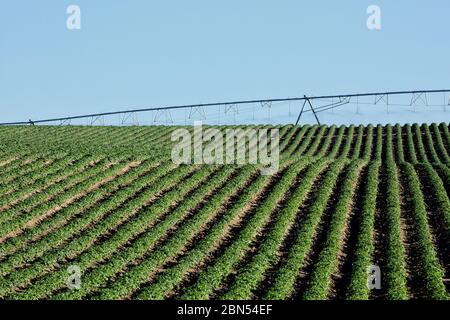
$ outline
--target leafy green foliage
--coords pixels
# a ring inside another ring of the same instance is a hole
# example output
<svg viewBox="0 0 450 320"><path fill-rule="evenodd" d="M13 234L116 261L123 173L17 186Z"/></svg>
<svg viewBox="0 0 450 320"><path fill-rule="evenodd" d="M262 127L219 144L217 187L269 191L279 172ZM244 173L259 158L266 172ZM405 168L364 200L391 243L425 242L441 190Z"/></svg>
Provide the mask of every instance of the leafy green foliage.
<svg viewBox="0 0 450 320"><path fill-rule="evenodd" d="M448 123L427 125L347 126L280 126L280 170L274 176L261 176L259 165L174 165L171 160L171 132L181 127L122 127L40 126L0 128L0 299L313 299L335 299L338 295L353 300L426 298L431 299L449 299L448 279L450 272L446 248L450 247L450 136ZM367 267L378 264L382 273L382 289L374 292L367 287ZM67 268L74 265L81 267L83 283L78 291L67 288ZM256 129L268 126L245 126ZM216 127L223 131L230 127Z"/></svg>

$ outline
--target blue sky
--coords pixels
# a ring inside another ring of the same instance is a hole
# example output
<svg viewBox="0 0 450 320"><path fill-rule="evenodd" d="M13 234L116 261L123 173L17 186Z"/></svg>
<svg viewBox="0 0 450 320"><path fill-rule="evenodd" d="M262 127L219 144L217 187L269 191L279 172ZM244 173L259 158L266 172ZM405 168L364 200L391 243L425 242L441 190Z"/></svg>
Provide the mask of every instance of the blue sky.
<svg viewBox="0 0 450 320"><path fill-rule="evenodd" d="M350 93L371 91L450 88L450 18L450 4L449 0L415 1L400 0L392 1L335 0L297 1L233 0L221 1L199 0L179 1L47 0L3 0L0 5L0 121L23 120L86 113L175 104L202 103L226 100ZM69 31L66 27L66 8L71 4L80 5L82 14L82 30ZM366 8L373 3L381 7L382 31L369 31L366 26ZM446 121L450 120L450 112L440 114Z"/></svg>

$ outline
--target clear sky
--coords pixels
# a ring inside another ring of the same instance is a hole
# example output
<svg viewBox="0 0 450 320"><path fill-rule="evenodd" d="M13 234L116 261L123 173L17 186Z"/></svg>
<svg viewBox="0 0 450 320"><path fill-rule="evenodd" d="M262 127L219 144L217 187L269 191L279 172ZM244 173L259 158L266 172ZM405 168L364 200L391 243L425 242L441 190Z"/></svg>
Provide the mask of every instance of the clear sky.
<svg viewBox="0 0 450 320"><path fill-rule="evenodd" d="M8 121L40 118L164 105L197 103L239 99L269 98L362 92L371 91L450 88L450 2L446 0L419 1L403 0L344 0L287 1L245 0L212 1L208 0L166 1L136 0L124 1L102 0L1 0L0 8L0 121ZM366 28L367 8L371 3L381 7L382 27L381 31L371 31ZM66 27L66 9L71 3L81 7L81 30L69 31ZM450 112L442 114L443 120L450 120Z"/></svg>

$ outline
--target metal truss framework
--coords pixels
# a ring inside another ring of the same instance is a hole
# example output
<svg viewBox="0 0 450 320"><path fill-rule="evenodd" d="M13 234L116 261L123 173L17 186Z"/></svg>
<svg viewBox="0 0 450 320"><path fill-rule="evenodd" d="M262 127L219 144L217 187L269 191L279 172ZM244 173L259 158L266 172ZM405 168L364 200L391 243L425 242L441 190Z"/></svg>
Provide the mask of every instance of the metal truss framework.
<svg viewBox="0 0 450 320"><path fill-rule="evenodd" d="M173 120L171 112L169 109L159 109L154 111L156 111L153 120L154 123L173 124Z"/></svg>
<svg viewBox="0 0 450 320"><path fill-rule="evenodd" d="M416 106L422 104L428 107L428 97L426 92L421 92L417 93L413 93L411 99L411 105L416 111Z"/></svg>
<svg viewBox="0 0 450 320"><path fill-rule="evenodd" d="M206 120L206 114L205 110L203 106L196 106L190 108L189 119L199 119L194 117L196 116L197 114L200 119L201 120Z"/></svg>
<svg viewBox="0 0 450 320"><path fill-rule="evenodd" d="M305 95L304 98L304 102L301 110L296 122L296 124L297 126L299 122L304 112L304 111L306 104L308 104L310 108L310 112L311 110L314 114L316 120L319 125L320 125L320 122L318 118L317 113L312 104L310 99Z"/></svg>
<svg viewBox="0 0 450 320"><path fill-rule="evenodd" d="M231 113L232 114L239 114L239 110L237 105L235 104L231 104L229 105L225 105L225 114Z"/></svg>
<svg viewBox="0 0 450 320"><path fill-rule="evenodd" d="M272 108L272 101L263 101L261 102L261 106L264 110L264 108L268 108L268 109Z"/></svg>
<svg viewBox="0 0 450 320"><path fill-rule="evenodd" d="M134 113L125 113L120 115L121 117L121 125L128 125L135 126L139 126L139 121L138 116L136 112L132 112Z"/></svg>
<svg viewBox="0 0 450 320"><path fill-rule="evenodd" d="M442 105L445 112L450 103L450 90L422 90L418 91L400 91L339 95L317 96L306 96L295 98L251 100L224 102L220 102L192 105L184 105L137 109L126 110L111 112L64 117L58 118L34 120L0 123L0 126L13 125L27 125L48 124L55 123L61 125L69 125L75 120L86 119L89 125L105 125L105 118L109 116L120 115L120 125L139 125L138 114L146 112L151 112L153 116L153 123L174 124L171 111L176 110L189 110L189 119L196 117L206 121L206 108L219 108L219 114L222 106L225 114L233 114L235 117L239 112L239 107L243 105L258 105L263 109L267 109L270 118L270 110L274 107L274 103L287 102L291 105L292 102L303 102L296 123L297 125L305 113L312 112L318 124L320 124L319 115L320 113L352 103L356 104L359 108L359 104L385 105L389 113L389 106L410 106L415 111L417 106L423 106L427 107L431 106L429 97L433 94L443 94L444 98L444 102ZM391 103L391 97L396 96L410 96L410 101L406 104L399 104ZM372 97L372 102L361 102L360 98L366 98L370 99ZM321 101L325 101L328 103L320 105Z"/></svg>
<svg viewBox="0 0 450 320"><path fill-rule="evenodd" d="M96 124L103 125L105 125L105 120L103 115L94 115L90 117L90 126L92 126ZM64 121L69 121L72 119L64 119Z"/></svg>
<svg viewBox="0 0 450 320"><path fill-rule="evenodd" d="M61 120L59 124L60 126L69 125L71 124L71 120L69 119L63 119L65 120Z"/></svg>

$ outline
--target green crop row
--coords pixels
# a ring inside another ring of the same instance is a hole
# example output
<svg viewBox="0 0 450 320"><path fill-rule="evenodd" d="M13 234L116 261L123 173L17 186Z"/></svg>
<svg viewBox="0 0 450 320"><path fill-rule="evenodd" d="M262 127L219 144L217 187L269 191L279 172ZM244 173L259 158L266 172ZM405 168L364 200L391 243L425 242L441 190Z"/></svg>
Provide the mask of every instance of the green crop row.
<svg viewBox="0 0 450 320"><path fill-rule="evenodd" d="M366 129L366 138L364 142L364 148L362 157L365 161L369 161L371 157L372 150L373 144L373 134L374 130L373 125L369 125Z"/></svg>
<svg viewBox="0 0 450 320"><path fill-rule="evenodd" d="M128 164L123 166L117 165L112 165L106 170L91 177L89 171L85 171L80 174L88 177L69 191L65 191L51 201L46 202L41 204L38 209L23 213L20 208L26 209L29 203L22 203L20 206L3 212L1 216L0 233L0 239L4 240L11 237L11 233L16 233L20 230L29 229L30 222L34 226L68 205L84 196L90 191L100 187L109 180L123 174L125 171L134 166L133 164ZM38 201L46 195L41 193L39 197L29 198L33 201ZM55 185L55 189L62 189L60 185Z"/></svg>
<svg viewBox="0 0 450 320"><path fill-rule="evenodd" d="M222 189L229 180L234 181L237 179L231 179L235 171L234 167L225 167L212 177L206 183L195 190L191 197L186 199L172 212L132 244L123 250L118 252L106 263L88 272L84 278L84 285L82 289L74 292L67 291L56 296L57 299L79 299L100 289L111 279L115 277L129 266L135 265L135 262L141 260L155 248L155 244L162 241L167 234L172 230L176 229L181 231L186 229L191 231L200 232L202 228L188 228L193 225L192 221L197 219L197 225L206 223L215 216L210 212L203 214L205 206L198 213L196 209L202 206L202 202L210 201L215 198L215 193ZM226 201L225 195L223 200Z"/></svg>
<svg viewBox="0 0 450 320"><path fill-rule="evenodd" d="M303 156L305 152L310 145L313 141L313 140L314 135L316 135L319 128L318 126L312 126L314 127L310 127L307 133L300 143L298 144L296 149L295 150L292 155L295 156Z"/></svg>
<svg viewBox="0 0 450 320"><path fill-rule="evenodd" d="M408 157L408 161L413 164L419 163L418 162L417 156L416 154L415 145L412 132L411 127L408 123L405 127L407 141Z"/></svg>
<svg viewBox="0 0 450 320"><path fill-rule="evenodd" d="M283 154L291 143L292 143L292 139L294 138L296 133L300 130L299 128L295 126L291 126L290 129L284 137L280 145L280 153Z"/></svg>
<svg viewBox="0 0 450 320"><path fill-rule="evenodd" d="M4 204L2 216L0 222L3 223L13 217L15 218L33 211L38 210L39 206L47 204L59 198L64 198L64 193L68 192L89 179L93 179L102 172L109 169L111 170L118 165L117 160L113 161L100 157L86 164L81 163L81 168L77 166L65 168L61 175L67 177L58 183L55 183L35 194L31 193L21 199L19 198L8 204Z"/></svg>
<svg viewBox="0 0 450 320"><path fill-rule="evenodd" d="M6 181L3 185L0 186L0 195L5 196L16 190L23 189L30 185L34 185L38 180L43 178L47 175L60 169L66 166L72 161L71 156L67 155L58 158L49 160L37 161L31 164L30 169L31 169L27 174L19 176L13 176L10 181ZM76 156L79 158L83 157L83 155ZM77 160L77 158L72 160Z"/></svg>
<svg viewBox="0 0 450 320"><path fill-rule="evenodd" d="M443 282L444 276L444 272L440 264L435 251L431 232L429 226L427 213L423 196L421 189L419 180L413 166L408 163L404 163L402 167L407 184L405 187L409 191L407 193L412 204L412 209L414 224L414 233L418 240L417 244L420 262L420 265L418 266L420 275L425 281L424 288L429 299L450 299Z"/></svg>
<svg viewBox="0 0 450 320"><path fill-rule="evenodd" d="M335 135L337 129L336 125L332 125L327 133L326 138L322 144L322 146L319 150L315 156L318 157L324 157L329 149Z"/></svg>
<svg viewBox="0 0 450 320"><path fill-rule="evenodd" d="M385 149L386 157L383 163L383 177L386 181L386 190L381 190L384 192L382 201L386 204L380 210L386 211L381 213L384 220L383 223L386 229L385 246L385 256L386 256L384 276L386 289L386 298L390 300L402 300L408 298L407 285L406 287L407 275L405 265L405 253L402 240L401 213L400 183L399 180L398 169L395 163L392 142L392 127L390 126L386 129Z"/></svg>
<svg viewBox="0 0 450 320"><path fill-rule="evenodd" d="M314 155L316 153L317 149L321 143L322 141L322 139L325 134L327 130L327 126L321 126L310 146L307 149L305 153L305 156L309 156L310 157Z"/></svg>
<svg viewBox="0 0 450 320"><path fill-rule="evenodd" d="M352 159L358 159L360 158L360 154L363 141L364 130L365 130L364 126L360 125L358 128L357 135L354 147L352 153Z"/></svg>
<svg viewBox="0 0 450 320"><path fill-rule="evenodd" d="M262 196L270 180L267 176L259 176L251 184L242 191L231 207L227 209L221 220L216 223L200 242L178 261L176 265L166 270L161 274L155 278L154 282L148 286L143 288L137 296L138 299L162 299L178 288L190 273L196 273L197 270L201 269L207 258L212 256L214 252L229 235L229 233L233 226L242 221L243 217L251 209L251 205L257 202Z"/></svg>
<svg viewBox="0 0 450 320"><path fill-rule="evenodd" d="M442 138L441 133L437 124L433 123L431 126L435 139L433 141L444 163L448 166L450 166L450 161L449 150L446 149L444 142Z"/></svg>
<svg viewBox="0 0 450 320"><path fill-rule="evenodd" d="M366 180L366 184L363 193L362 207L360 216L355 218L359 219L359 227L356 241L354 257L350 278L350 282L346 294L347 299L352 300L365 300L369 299L369 291L367 286L368 276L367 271L369 266L373 265L374 241L374 232L378 190L379 186L379 173L381 165L380 161L374 161L369 165Z"/></svg>
<svg viewBox="0 0 450 320"><path fill-rule="evenodd" d="M302 126L299 130L296 131L295 137L287 147L285 153L287 157L291 157L294 153L297 148L301 142L306 133L310 128L310 126L308 125L304 125L306 126Z"/></svg>
<svg viewBox="0 0 450 320"><path fill-rule="evenodd" d="M331 285L331 275L337 273L338 261L338 256L339 250L343 247L343 243L345 228L353 204L353 200L358 182L358 177L363 165L359 160L350 164L347 170L346 176L340 188L339 198L331 218L330 224L327 228L327 234L323 244L323 247L318 256L317 261L314 265L313 270L308 281L306 290L303 297L306 300L326 300L329 294Z"/></svg>
<svg viewBox="0 0 450 320"><path fill-rule="evenodd" d="M252 298L252 293L261 282L268 268L276 262L278 258L278 252L282 245L284 240L293 227L297 214L300 214L299 210L303 202L306 198L314 183L318 178L320 174L327 166L330 162L323 160L311 164L305 174L301 179L300 183L295 189L289 197L288 201L278 214L274 226L270 230L257 252L246 266L241 269L227 292L222 298L231 300Z"/></svg>
<svg viewBox="0 0 450 320"><path fill-rule="evenodd" d="M443 142L445 143L447 152L449 149L450 151L450 135L449 128L447 123L441 123L439 126L439 127L441 130Z"/></svg>
<svg viewBox="0 0 450 320"><path fill-rule="evenodd" d="M289 250L284 264L277 270L272 283L268 291L264 297L271 300L288 298L294 292L296 280L299 278L300 271L305 262L306 257L312 246L315 232L323 214L326 209L328 202L337 183L338 178L341 172L346 165L346 161L340 160L332 164L321 183L319 188L316 192L316 196L311 206L304 215L304 219L302 219L302 223L298 228L297 233Z"/></svg>
<svg viewBox="0 0 450 320"><path fill-rule="evenodd" d="M352 125L348 128L344 146L343 144L342 149L339 155L337 156L340 158L347 158L347 157L349 154L354 137L355 127L356 126Z"/></svg>
<svg viewBox="0 0 450 320"><path fill-rule="evenodd" d="M92 164L95 164L97 160L91 156L83 156L79 156L71 157L64 161L47 169L42 171L38 178L30 180L27 184L32 184L32 186L27 186L23 184L23 182L14 183L10 184L9 190L0 197L0 211L10 208L18 203L46 190L50 187L61 183L76 174L81 170Z"/></svg>
<svg viewBox="0 0 450 320"><path fill-rule="evenodd" d="M50 250L65 244L74 235L83 232L90 232L88 228L104 218L106 214L111 212L130 198L131 191L137 192L155 181L157 177L167 172L169 168L162 166L160 170L154 168L154 165L143 165L136 170L131 171L108 183L101 188L93 192L88 196L62 211L58 216L48 220L41 225L18 237L12 239L7 246L0 247L3 256L6 253L10 255L6 261L0 265L0 274L5 274L8 269L16 268L25 263L30 264L37 258L43 255ZM16 251L20 248L24 248L30 241L34 242L32 246L26 247L26 250L17 254L13 255L12 249ZM110 193L114 193L114 198L105 199Z"/></svg>
<svg viewBox="0 0 450 320"><path fill-rule="evenodd" d="M405 254L402 241L400 194L399 181L397 167L392 159L391 161L386 161L383 165L385 169L384 176L386 180L386 188L383 200L386 204L386 208L380 210L386 210L384 219L386 238L385 236L386 247L384 253L386 257L384 275L387 299L392 300L402 300L408 298L406 283L407 276L405 266Z"/></svg>
<svg viewBox="0 0 450 320"><path fill-rule="evenodd" d="M109 288L104 289L99 296L100 299L119 299L133 294L150 277L154 270L163 266L170 258L174 258L178 252L183 251L185 244L197 234L197 229L202 230L202 223L204 223L205 217L196 216L190 225L186 225L184 229L179 229L171 239L155 252L148 257L140 264L127 273L125 277L119 279Z"/></svg>
<svg viewBox="0 0 450 320"><path fill-rule="evenodd" d="M395 128L396 136L396 160L398 163L402 163L406 161L405 160L404 150L403 143L402 128L398 123Z"/></svg>
<svg viewBox="0 0 450 320"><path fill-rule="evenodd" d="M233 241L213 263L208 266L193 285L183 291L182 299L207 299L213 295L215 290L231 273L249 248L249 246L261 230L266 226L270 219L273 219L272 214L275 208L282 200L284 196L293 184L300 171L306 166L307 161L301 161L287 167L286 172L282 175L266 198L258 205L255 212L236 236Z"/></svg>
<svg viewBox="0 0 450 320"><path fill-rule="evenodd" d="M429 152L429 157L433 163L440 163L441 161L438 155L434 146L434 143L432 135L428 125L422 125L422 129L424 132L426 144L428 148Z"/></svg>
<svg viewBox="0 0 450 320"><path fill-rule="evenodd" d="M23 287L31 280L48 274L32 287L18 294L27 295L28 290L30 298L48 293L64 284L60 277L65 275L65 270L61 269L55 272L61 261L65 261L70 258L80 260L95 262L104 260L126 243L143 232L154 224L160 216L164 215L165 210L155 211L151 214L141 214L132 220L126 221L148 205L152 208L169 208L177 197L187 193L197 186L197 184L191 184L187 178L199 168L196 167L183 166L165 176L157 183L153 183L152 187L147 189L137 197L128 202L113 214L109 216L88 233L84 233L79 237L62 248L45 255L37 262L27 268L15 272L0 282L0 297L14 292L17 287ZM100 238L117 229L112 236L103 242L97 243ZM179 184L179 179L187 179L184 184ZM78 257L82 252L84 256Z"/></svg>
<svg viewBox="0 0 450 320"><path fill-rule="evenodd" d="M6 186L13 181L17 179L30 173L34 173L34 170L42 168L46 165L46 159L38 155L32 155L25 158L19 159L15 161L2 170L0 178L0 186Z"/></svg>
<svg viewBox="0 0 450 320"><path fill-rule="evenodd" d="M419 162L425 163L423 162L428 162L428 159L423 142L421 130L419 125L418 124L414 124L413 126L413 130L416 144L415 145L417 148Z"/></svg>
<svg viewBox="0 0 450 320"><path fill-rule="evenodd" d="M424 169L427 175L427 177L432 187L431 191L434 195L434 199L435 201L434 205L439 208L438 212L431 213L438 216L441 222L441 226L443 230L447 233L447 239L450 239L450 201L447 194L444 183L432 166L428 163L418 165L418 167ZM450 171L447 167L447 172L450 172Z"/></svg>
<svg viewBox="0 0 450 320"><path fill-rule="evenodd" d="M0 127L0 299L287 299L291 298L320 299L344 297L351 300L416 298L449 299L447 258L444 251L450 237L450 136L448 123L427 125L329 126L279 126L281 166L278 174L270 177L259 175L259 166L177 166L170 161L171 132L178 128L187 128L192 135L193 127L82 127L78 126L42 127ZM381 268L382 290L373 292L367 287L367 267L378 264ZM83 283L80 291L67 288L67 266L81 266ZM222 132L229 128L258 129L271 126L220 126ZM246 143L246 150L257 146Z"/></svg>
<svg viewBox="0 0 450 320"><path fill-rule="evenodd" d="M382 157L383 149L383 127L380 125L378 125L376 129L376 137L374 153L372 156L372 160L376 160L381 161Z"/></svg>
<svg viewBox="0 0 450 320"><path fill-rule="evenodd" d="M336 158L338 154L340 148L345 135L346 127L343 125L339 128L337 136L329 155L327 155L331 158Z"/></svg>

